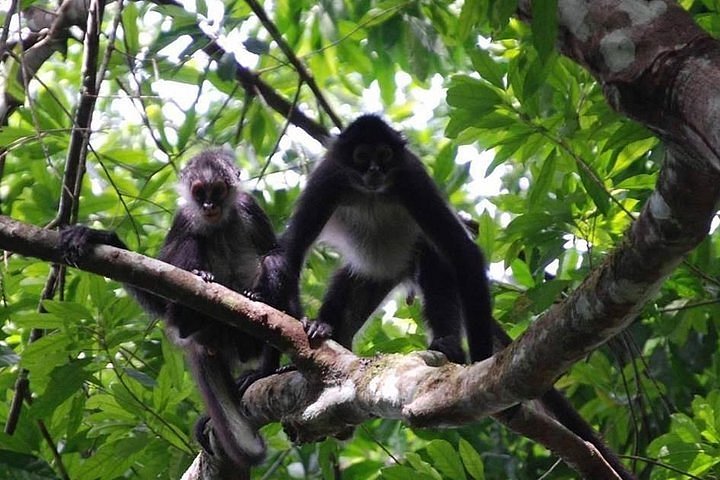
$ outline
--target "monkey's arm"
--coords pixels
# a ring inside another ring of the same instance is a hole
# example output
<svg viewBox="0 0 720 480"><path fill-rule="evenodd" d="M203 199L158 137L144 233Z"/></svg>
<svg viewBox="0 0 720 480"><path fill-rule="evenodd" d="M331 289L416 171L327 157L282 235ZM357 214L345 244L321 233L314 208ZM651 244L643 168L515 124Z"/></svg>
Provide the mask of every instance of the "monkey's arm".
<svg viewBox="0 0 720 480"><path fill-rule="evenodd" d="M425 171L419 159L413 162L408 162L399 176L402 180L395 183L394 190L403 204L421 228L426 237L451 264L457 276L460 297L465 318L471 361L478 361L492 356L492 306L484 256L469 235L457 216L450 208L433 181Z"/></svg>
<svg viewBox="0 0 720 480"><path fill-rule="evenodd" d="M277 248L278 244L276 236L270 220L265 212L258 204L251 194L245 192L241 192L238 198L238 202L239 210L248 217L248 225L253 225L250 234L252 241L260 255L264 255Z"/></svg>
<svg viewBox="0 0 720 480"><path fill-rule="evenodd" d="M319 235L332 214L340 202L343 194L351 188L346 175L342 169L337 167L330 159L324 159L310 176L308 182L299 198L294 212L289 222L288 229L281 235L280 243L285 253L289 273L295 277L299 276L307 252Z"/></svg>
<svg viewBox="0 0 720 480"><path fill-rule="evenodd" d="M298 285L300 273L307 252L320 233L340 201L344 192L350 187L346 176L334 165L324 159L310 176L307 184L300 196L286 231L279 238L279 247L264 257L261 277L258 282L258 292L268 303L286 307L286 311L296 317L302 316L299 300L299 290Z"/></svg>
<svg viewBox="0 0 720 480"><path fill-rule="evenodd" d="M93 245L100 244L110 245L121 249L128 250L126 244L112 231L92 229L83 225L72 225L60 231L60 244L66 261L70 264L76 264L79 259L86 254ZM156 317L164 317L167 302L162 298L128 284L122 284L125 289L147 312Z"/></svg>

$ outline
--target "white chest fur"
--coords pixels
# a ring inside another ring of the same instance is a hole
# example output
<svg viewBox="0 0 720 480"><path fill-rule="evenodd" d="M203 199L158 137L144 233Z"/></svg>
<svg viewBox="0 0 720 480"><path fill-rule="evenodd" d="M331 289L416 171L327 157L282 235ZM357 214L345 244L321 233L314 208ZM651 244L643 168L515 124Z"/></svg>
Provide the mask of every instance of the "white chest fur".
<svg viewBox="0 0 720 480"><path fill-rule="evenodd" d="M376 278L396 278L407 274L410 266L420 229L404 207L398 203L382 198L369 197L357 200L348 205L342 205L337 208L326 225L321 235L320 240L336 248L342 256L345 263L351 266L354 271Z"/></svg>

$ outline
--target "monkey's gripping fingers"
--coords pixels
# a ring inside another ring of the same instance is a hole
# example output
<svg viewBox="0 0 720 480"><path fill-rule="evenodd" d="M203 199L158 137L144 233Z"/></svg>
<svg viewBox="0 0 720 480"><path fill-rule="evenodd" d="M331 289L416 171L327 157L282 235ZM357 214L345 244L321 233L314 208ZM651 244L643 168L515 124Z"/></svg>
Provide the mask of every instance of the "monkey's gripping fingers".
<svg viewBox="0 0 720 480"><path fill-rule="evenodd" d="M307 317L303 317L301 321L308 337L312 341L323 340L329 338L331 338L333 330L332 326L326 322L318 321L310 321Z"/></svg>
<svg viewBox="0 0 720 480"><path fill-rule="evenodd" d="M246 390L256 381L269 376L297 370L297 367L293 364L289 364L277 368L273 371L269 372L264 372L261 370L253 370L245 372L236 379L236 384L238 397L242 397Z"/></svg>
<svg viewBox="0 0 720 480"><path fill-rule="evenodd" d="M242 373L236 380L236 385L238 398L242 397L245 391L256 381L267 376L259 370L252 370Z"/></svg>
<svg viewBox="0 0 720 480"><path fill-rule="evenodd" d="M125 245L114 232L101 230L95 230L82 225L74 225L60 230L60 248L64 261L70 265L77 266L77 262L88 252L93 245L98 244L107 244L118 248L127 249Z"/></svg>
<svg viewBox="0 0 720 480"><path fill-rule="evenodd" d="M213 282L215 278L214 276L215 275L210 272L202 270L196 269L194 269L190 272L198 276L204 281L207 283Z"/></svg>
<svg viewBox="0 0 720 480"><path fill-rule="evenodd" d="M204 451L211 455L214 455L209 436L208 427L208 422L210 421L210 417L206 415L201 415L198 419L194 427L194 434L197 441L200 444Z"/></svg>
<svg viewBox="0 0 720 480"><path fill-rule="evenodd" d="M243 289L241 292L244 296L253 301L259 302L266 303L265 299L265 295L263 295L260 291L248 289Z"/></svg>

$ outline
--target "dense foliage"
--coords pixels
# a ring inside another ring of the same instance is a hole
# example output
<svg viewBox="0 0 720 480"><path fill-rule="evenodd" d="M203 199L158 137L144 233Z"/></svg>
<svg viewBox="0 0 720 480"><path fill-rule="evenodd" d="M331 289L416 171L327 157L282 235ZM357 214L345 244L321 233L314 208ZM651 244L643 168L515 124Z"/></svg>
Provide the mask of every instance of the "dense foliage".
<svg viewBox="0 0 720 480"><path fill-rule="evenodd" d="M649 131L611 111L592 76L554 51L555 1L537 1L531 26L511 17L515 2L498 0L292 1L267 2L268 15L296 56L306 66L335 113L346 123L363 111L380 111L403 131L455 208L470 213L479 223L478 243L492 262L495 316L513 336L580 282L623 235L653 189L664 149ZM235 58L229 53L212 62L203 51L211 37L310 118L332 129L331 117L245 1L208 2L200 0L182 7L161 2L114 2L104 8L98 74L104 76L94 112L85 180L77 214L78 223L116 230L131 248L153 256L162 243L178 197L172 186L181 163L204 146L223 145L235 151L250 188L281 231L307 171L323 152L321 145L237 82ZM116 282L70 269L53 299L41 300L52 265L12 255L3 265L0 346L0 418L7 419L20 369L28 370L33 402L24 407L15 434L0 433L0 478L57 478L64 468L69 478L179 478L198 451L190 432L202 408L180 354ZM681 471L706 479L720 477L720 361L717 324L720 265L716 255L718 236L712 234L671 277L629 330L579 364L558 382L581 412L647 479L682 478ZM294 446L277 424L263 429L269 446L268 461L255 472L257 478L330 478L383 479L532 479L552 470L547 478L574 478L574 473L541 447L511 433L490 420L452 430L412 430L397 422L376 420L358 428L352 440ZM51 223L57 214L63 175L82 84L83 42L69 38L66 51L54 53L26 88L15 76L22 57L16 44L3 61L0 88L24 102L0 129L0 148L8 150L0 180L1 213L39 226ZM400 293L390 308L376 314L356 339L356 353L406 352L426 346L418 302L407 304ZM303 302L310 317L315 313L337 258L320 248L311 255L303 279ZM720 8L715 1L681 1L707 31L720 34ZM10 47L18 26L8 21L7 2L0 11ZM28 1L20 4L55 10L53 2ZM30 342L31 330L43 329L45 334Z"/></svg>

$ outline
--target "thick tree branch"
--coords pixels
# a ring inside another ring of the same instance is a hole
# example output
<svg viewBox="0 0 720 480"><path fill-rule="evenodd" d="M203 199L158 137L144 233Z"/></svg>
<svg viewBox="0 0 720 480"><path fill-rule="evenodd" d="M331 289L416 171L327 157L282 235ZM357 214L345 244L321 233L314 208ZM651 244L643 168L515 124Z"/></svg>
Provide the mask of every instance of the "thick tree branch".
<svg viewBox="0 0 720 480"><path fill-rule="evenodd" d="M705 238L720 201L720 138L717 127L720 114L711 98L720 98L720 44L697 27L688 13L671 1L581 1L559 0L560 50L589 69L603 85L611 105L654 130L668 146L668 155L662 167L656 189L621 245L607 258L565 302L555 305L516 342L498 356L499 368L512 368L518 375L511 378L518 383L506 387L524 397L536 394L574 362L628 326L643 306L658 290L662 282L687 254ZM531 1L520 1L521 15L529 19ZM554 366L545 365L552 357Z"/></svg>

